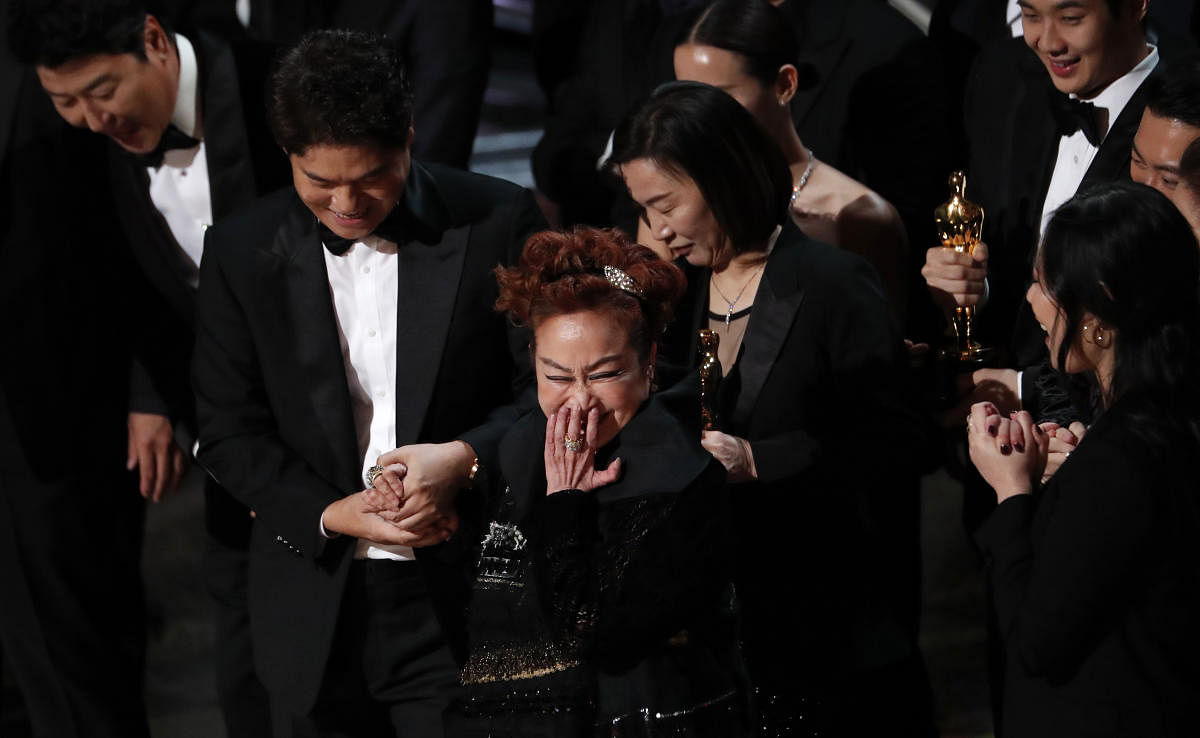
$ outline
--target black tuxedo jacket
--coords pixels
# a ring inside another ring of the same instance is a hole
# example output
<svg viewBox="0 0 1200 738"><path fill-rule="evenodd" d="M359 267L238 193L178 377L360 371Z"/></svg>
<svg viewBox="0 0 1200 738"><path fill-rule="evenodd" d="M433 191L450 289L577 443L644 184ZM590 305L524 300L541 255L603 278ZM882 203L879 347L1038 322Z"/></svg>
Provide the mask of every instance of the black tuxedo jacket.
<svg viewBox="0 0 1200 738"><path fill-rule="evenodd" d="M911 407L902 343L873 269L857 256L811 239L788 220L769 257L755 299L738 361L721 387L721 429L750 441L759 479L734 489L736 529L743 534L737 544L737 580L745 617L744 638L751 675L758 686L812 682L898 661L913 653L918 591L917 480L932 444L929 427ZM707 326L709 270L685 266L690 283L677 320L665 337L660 353L674 364L695 365L696 328ZM791 600L803 603L797 610L784 606Z"/></svg>
<svg viewBox="0 0 1200 738"><path fill-rule="evenodd" d="M89 132L71 130L53 109L32 71L0 56L0 197L5 214L0 225L0 342L6 357L0 368L0 468L22 468L46 482L69 477L83 466L125 460L130 355L155 331L161 308L136 269L112 213L112 204L103 185L106 167L103 141ZM148 314L135 323L148 331L129 330L133 302L148 301ZM171 353L164 345L161 351L144 352L149 369L160 369ZM68 463L63 450L69 446L77 456ZM182 392L187 386L181 383L173 391Z"/></svg>
<svg viewBox="0 0 1200 738"><path fill-rule="evenodd" d="M199 67L200 108L203 125L213 217L215 222L252 203L258 196L290 184L290 171L286 157L275 143L265 120L264 86L272 50L269 46L247 43L231 46L203 32L191 36ZM149 179L143 162L114 145L110 147L112 180L121 220L130 237L140 265L174 310L191 325L195 309L195 291L188 283L190 275L172 233L149 196Z"/></svg>
<svg viewBox="0 0 1200 738"><path fill-rule="evenodd" d="M201 273L194 375L200 423L200 461L222 486L257 513L252 536L249 596L256 660L263 682L297 714L307 712L316 697L328 656L355 540L345 537L325 541L318 531L325 506L364 487L351 403L316 218L292 191L280 191L208 230ZM494 408L512 400L530 380L527 339L492 308L498 293L492 268L515 259L529 234L544 223L529 192L499 180L414 162L402 202L408 235L397 253L399 281L396 396L397 445L465 439L485 459L515 415L488 416ZM431 589L452 585L432 577Z"/></svg>
<svg viewBox="0 0 1200 738"><path fill-rule="evenodd" d="M245 42L232 46L202 31L188 36L196 53L199 70L200 112L202 117L213 219L217 221L254 201L259 196L291 183L287 158L276 145L266 123L264 89L273 47L264 44ZM195 309L194 268L182 253L170 229L149 196L149 179L144 163L112 143L110 149L110 171L117 212L140 267L169 306L176 320L173 332L183 336L183 344L191 346ZM190 392L180 396L167 396L148 386L141 376L134 377L134 409L171 415L192 424L194 417ZM186 376L186 359L178 371Z"/></svg>
<svg viewBox="0 0 1200 738"><path fill-rule="evenodd" d="M1024 298L1032 273L1043 206L1055 164L1059 137L1051 106L1052 96L1057 94L1044 67L1020 38L1007 41L993 53L984 53L974 72L966 108L972 159L968 182L968 197L985 208L984 238L989 248L989 302L979 313L978 324L983 338L1008 349L1010 363L1022 367L1039 364L1045 355L1043 335ZM1144 98L1140 87L1113 123L1080 185L1080 191L1094 184L1128 178L1132 141L1145 107ZM1011 114L1004 114L995 109L997 94L1013 95ZM992 82L1009 77L1000 87Z"/></svg>

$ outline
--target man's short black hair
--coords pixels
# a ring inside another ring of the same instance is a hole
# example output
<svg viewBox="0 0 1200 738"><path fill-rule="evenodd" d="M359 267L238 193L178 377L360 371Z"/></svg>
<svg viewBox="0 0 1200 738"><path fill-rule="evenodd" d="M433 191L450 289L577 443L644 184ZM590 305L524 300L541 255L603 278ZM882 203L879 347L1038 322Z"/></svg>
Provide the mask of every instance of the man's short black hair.
<svg viewBox="0 0 1200 738"><path fill-rule="evenodd" d="M1163 60L1155 71L1145 83L1145 93L1146 107L1157 117L1172 120L1177 120L1189 126L1200 128L1200 55L1193 54L1187 57L1170 61Z"/></svg>
<svg viewBox="0 0 1200 738"><path fill-rule="evenodd" d="M412 120L412 98L402 59L393 42L379 35L343 30L311 31L280 57L270 78L267 97L268 118L277 142L289 154L302 154L313 145L363 145L386 149L403 148L407 143Z"/></svg>
<svg viewBox="0 0 1200 738"><path fill-rule="evenodd" d="M14 57L21 62L54 69L73 59L99 54L131 54L145 60L144 29L147 15L152 13L169 34L169 28L155 3L141 0L11 0L9 7L8 41Z"/></svg>

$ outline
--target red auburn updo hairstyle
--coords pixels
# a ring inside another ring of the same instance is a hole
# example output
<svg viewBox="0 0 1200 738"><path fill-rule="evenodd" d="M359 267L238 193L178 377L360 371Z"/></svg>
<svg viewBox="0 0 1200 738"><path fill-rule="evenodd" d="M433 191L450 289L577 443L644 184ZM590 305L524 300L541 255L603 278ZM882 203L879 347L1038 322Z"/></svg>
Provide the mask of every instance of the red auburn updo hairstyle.
<svg viewBox="0 0 1200 738"><path fill-rule="evenodd" d="M535 333L542 322L554 316L585 311L603 312L623 326L642 363L648 360L651 345L661 336L686 286L686 280L680 269L616 230L577 227L569 231L543 231L530 237L516 266L495 268L500 293L495 308L507 312L515 324L529 326ZM622 287L622 279L618 274L610 281L604 267L614 267L629 277L633 284Z"/></svg>

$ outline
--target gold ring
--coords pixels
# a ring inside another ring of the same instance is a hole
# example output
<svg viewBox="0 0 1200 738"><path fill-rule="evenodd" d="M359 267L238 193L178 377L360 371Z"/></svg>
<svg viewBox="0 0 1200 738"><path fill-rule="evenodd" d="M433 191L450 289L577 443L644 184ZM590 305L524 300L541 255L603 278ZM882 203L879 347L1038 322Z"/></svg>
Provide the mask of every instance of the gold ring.
<svg viewBox="0 0 1200 738"><path fill-rule="evenodd" d="M583 438L575 439L571 439L568 435L564 435L563 439L564 445L569 451L575 452L579 452L583 451L585 446Z"/></svg>
<svg viewBox="0 0 1200 738"><path fill-rule="evenodd" d="M366 473L365 478L368 487L374 488L376 479L384 470L383 466L376 465L369 468Z"/></svg>

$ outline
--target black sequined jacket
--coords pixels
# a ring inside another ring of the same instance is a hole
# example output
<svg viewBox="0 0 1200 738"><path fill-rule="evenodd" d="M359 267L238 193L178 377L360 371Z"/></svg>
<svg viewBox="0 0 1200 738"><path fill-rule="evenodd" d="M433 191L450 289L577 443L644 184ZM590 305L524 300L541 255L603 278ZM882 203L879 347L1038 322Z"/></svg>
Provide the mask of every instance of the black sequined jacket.
<svg viewBox="0 0 1200 738"><path fill-rule="evenodd" d="M687 727L686 716L698 709L711 718L714 704L720 705L721 721L744 714L745 680L737 648L736 605L731 582L732 568L725 533L727 497L723 468L699 445L698 404L695 398L659 396L647 401L616 439L598 453L598 466L620 456L624 470L620 481L591 492L563 491L547 496L543 455L545 417L535 410L517 423L500 446L502 480L496 484L497 510L482 540L469 611L469 658L462 673L463 697L455 703L458 713L487 719L520 713L526 721L539 714L564 728L547 734L627 734L602 727L655 715L674 715L671 727L682 735L709 735Z"/></svg>

